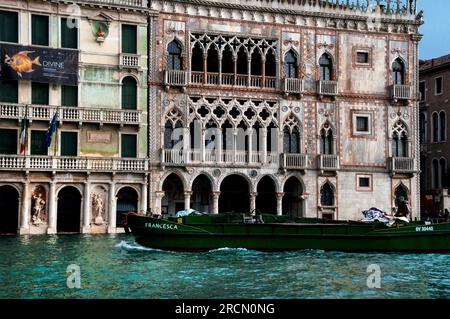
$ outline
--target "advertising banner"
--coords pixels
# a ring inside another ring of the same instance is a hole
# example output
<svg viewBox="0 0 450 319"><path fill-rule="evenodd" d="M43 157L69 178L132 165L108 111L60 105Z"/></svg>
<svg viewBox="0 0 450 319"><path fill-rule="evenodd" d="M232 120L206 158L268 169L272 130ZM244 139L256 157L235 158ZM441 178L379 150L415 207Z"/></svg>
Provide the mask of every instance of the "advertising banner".
<svg viewBox="0 0 450 319"><path fill-rule="evenodd" d="M74 50L56 49L39 47L23 46L11 44L0 44L0 49L1 67L0 72L2 80L29 80L36 82L69 85L78 85L78 51Z"/></svg>

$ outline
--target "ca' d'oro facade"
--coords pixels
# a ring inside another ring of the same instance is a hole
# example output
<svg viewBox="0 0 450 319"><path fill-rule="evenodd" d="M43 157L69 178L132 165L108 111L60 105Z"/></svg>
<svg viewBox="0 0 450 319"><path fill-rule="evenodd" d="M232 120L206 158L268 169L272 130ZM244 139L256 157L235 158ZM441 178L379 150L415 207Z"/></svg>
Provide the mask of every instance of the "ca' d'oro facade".
<svg viewBox="0 0 450 319"><path fill-rule="evenodd" d="M150 113L150 158L157 163L150 174L151 206L155 213L172 214L185 207L216 213L230 211L248 212L257 209L264 213L339 219L360 219L362 210L375 206L391 213L401 196L411 203L414 218L419 216L418 137L417 71L420 16L415 14L415 3L409 1L397 7L391 0L379 6L375 0L367 9L356 2L349 8L344 1L338 5L325 1L195 1L180 1L151 1L150 8L160 13L151 19L151 60L158 61L150 69L149 95L156 112ZM185 135L177 141L191 148L173 149L172 132L184 127ZM245 147L237 147L238 131L247 131ZM269 142L273 137L279 142L274 148ZM230 129L235 133L224 137L226 129ZM214 139L215 150L208 148ZM208 131L216 130L215 139ZM258 130L251 138L250 129Z"/></svg>
<svg viewBox="0 0 450 319"><path fill-rule="evenodd" d="M372 1L370 6L361 6L359 1L336 3L325 1L197 1L87 0L75 2L80 21L75 48L63 48L62 43L70 45L74 35L62 27L62 18L70 18L74 6L63 1L3 1L0 6L1 18L18 25L17 36L0 31L0 44L48 47L78 51L78 90L57 84L33 84L31 80L2 81L0 93L0 192L4 209L12 213L3 224L6 231L17 229L22 233L51 233L67 231L92 233L118 231L122 211L145 211L166 215L188 208L215 213L234 211L247 213L257 209L264 213L339 219L359 219L362 210L375 206L391 213L401 196L410 202L414 217L418 216L419 199L418 158L419 151L418 122L418 29L422 22L413 2ZM55 112L59 114L57 131L48 150L40 148L44 134ZM26 113L29 126L26 154L21 156L17 140ZM181 136L171 138L181 129Z"/></svg>
<svg viewBox="0 0 450 319"><path fill-rule="evenodd" d="M4 1L0 2L0 10L2 26L0 48L26 48L31 59L35 59L39 54L41 66L33 65L34 72L24 73L18 78L11 81L4 78L0 86L0 130L2 142L0 160L0 194L4 216L2 232L13 232L17 230L22 234L32 234L68 232L98 233L115 232L122 221L121 213L130 210L147 210L147 176L148 172L147 149L147 68L148 64L147 47L147 20L149 13L146 1L118 1L113 6L104 1ZM53 51L54 55L70 53L77 55L75 75L78 80L74 83L56 83L37 75L47 64L42 50ZM49 148L44 145L45 133L56 112L57 128ZM27 135L25 152L21 155L18 140L22 124L27 121Z"/></svg>

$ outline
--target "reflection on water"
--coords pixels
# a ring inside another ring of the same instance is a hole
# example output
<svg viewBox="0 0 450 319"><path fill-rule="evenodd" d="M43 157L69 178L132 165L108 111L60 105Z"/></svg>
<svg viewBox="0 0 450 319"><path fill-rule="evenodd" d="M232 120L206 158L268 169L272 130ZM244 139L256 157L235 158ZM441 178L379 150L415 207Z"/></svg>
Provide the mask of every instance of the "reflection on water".
<svg viewBox="0 0 450 319"><path fill-rule="evenodd" d="M430 254L352 254L333 252L313 251L266 253L242 249L224 248L202 253L178 253L146 248L135 243L132 236L120 235L66 235L58 236L43 236L0 237L0 298L447 298L450 294L450 255ZM381 289L367 289L367 266L378 263L382 272ZM81 269L81 289L67 289L67 265L78 264Z"/></svg>

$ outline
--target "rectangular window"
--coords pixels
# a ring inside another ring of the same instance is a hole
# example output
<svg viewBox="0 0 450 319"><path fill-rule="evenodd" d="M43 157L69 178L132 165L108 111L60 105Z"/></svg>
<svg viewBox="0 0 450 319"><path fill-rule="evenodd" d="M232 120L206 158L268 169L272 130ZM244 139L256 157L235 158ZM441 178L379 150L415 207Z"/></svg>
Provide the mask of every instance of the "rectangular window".
<svg viewBox="0 0 450 319"><path fill-rule="evenodd" d="M66 18L61 18L61 48L66 48L77 49L78 47L78 31L77 33L78 28L75 26L68 25L68 19Z"/></svg>
<svg viewBox="0 0 450 319"><path fill-rule="evenodd" d="M437 77L439 78L435 78L435 95L439 95L443 94L443 77Z"/></svg>
<svg viewBox="0 0 450 319"><path fill-rule="evenodd" d="M47 155L48 153L48 149L46 144L45 137L46 131L31 131L31 135L30 144L31 142L30 149L30 154L33 155Z"/></svg>
<svg viewBox="0 0 450 319"><path fill-rule="evenodd" d="M49 105L49 85L45 83L41 83L33 82L32 85L32 104L41 105Z"/></svg>
<svg viewBox="0 0 450 319"><path fill-rule="evenodd" d="M124 25L126 24L122 25L122 53L126 53L135 54L137 53L137 27L133 25Z"/></svg>
<svg viewBox="0 0 450 319"><path fill-rule="evenodd" d="M48 46L49 44L49 18L48 16L36 15L32 15L32 43L33 45L37 45Z"/></svg>
<svg viewBox="0 0 450 319"><path fill-rule="evenodd" d="M121 137L121 157L124 158L136 158L137 156L137 135L131 134L122 134Z"/></svg>
<svg viewBox="0 0 450 319"><path fill-rule="evenodd" d="M357 132L365 133L369 132L369 126L368 117L357 116L356 118L357 122Z"/></svg>
<svg viewBox="0 0 450 319"><path fill-rule="evenodd" d="M61 150L60 152L61 156L77 156L78 142L78 134L75 132L62 132L61 135Z"/></svg>
<svg viewBox="0 0 450 319"><path fill-rule="evenodd" d="M423 102L425 102L426 98L426 83L425 81L421 81L419 84L420 101Z"/></svg>
<svg viewBox="0 0 450 319"><path fill-rule="evenodd" d="M18 81L0 81L0 102L13 103L18 103Z"/></svg>
<svg viewBox="0 0 450 319"><path fill-rule="evenodd" d="M372 135L372 121L373 115L372 113L355 111L356 112L352 112L353 131L353 135L356 136L367 136Z"/></svg>
<svg viewBox="0 0 450 319"><path fill-rule="evenodd" d="M14 129L0 129L0 154L4 154L11 155L17 154L18 138L18 131Z"/></svg>
<svg viewBox="0 0 450 319"><path fill-rule="evenodd" d="M372 176L370 175L357 175L357 190L360 191L371 191L372 189Z"/></svg>
<svg viewBox="0 0 450 319"><path fill-rule="evenodd" d="M7 42L18 43L18 13L16 12L4 11L0 11L0 41Z"/></svg>
<svg viewBox="0 0 450 319"><path fill-rule="evenodd" d="M357 54L356 60L358 64L369 64L369 54L368 52L358 51Z"/></svg>
<svg viewBox="0 0 450 319"><path fill-rule="evenodd" d="M61 85L61 105L64 106L71 106L75 107L78 106L78 87L76 86L67 86L63 85L62 87Z"/></svg>

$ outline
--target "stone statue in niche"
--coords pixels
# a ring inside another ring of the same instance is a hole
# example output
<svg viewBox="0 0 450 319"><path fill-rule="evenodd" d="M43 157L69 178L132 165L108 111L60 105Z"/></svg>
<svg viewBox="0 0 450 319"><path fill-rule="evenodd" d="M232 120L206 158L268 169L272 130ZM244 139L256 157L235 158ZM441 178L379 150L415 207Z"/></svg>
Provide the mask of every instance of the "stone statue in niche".
<svg viewBox="0 0 450 319"><path fill-rule="evenodd" d="M94 222L94 224L98 225L102 225L105 223L103 218L102 216L104 209L104 203L101 195L97 193L94 192L92 195L92 202L93 212L95 217Z"/></svg>
<svg viewBox="0 0 450 319"><path fill-rule="evenodd" d="M34 193L32 197L33 201L33 214L32 218L33 224L38 225L42 224L43 222L41 218L42 216L43 210L44 212L46 202L45 201L42 197L42 193Z"/></svg>

